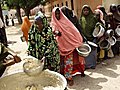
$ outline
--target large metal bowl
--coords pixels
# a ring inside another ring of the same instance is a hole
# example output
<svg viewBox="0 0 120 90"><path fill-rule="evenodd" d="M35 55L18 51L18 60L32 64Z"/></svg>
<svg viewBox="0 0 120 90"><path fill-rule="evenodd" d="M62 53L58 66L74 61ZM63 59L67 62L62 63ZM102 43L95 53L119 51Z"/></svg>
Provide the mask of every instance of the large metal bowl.
<svg viewBox="0 0 120 90"><path fill-rule="evenodd" d="M22 68L23 64L19 64L15 66L11 69L15 69L13 70L10 71L15 71L0 78L0 90L63 90L65 89L67 85L67 81L66 81L65 77L58 73L53 71L47 70L42 71L41 73L35 76L31 76L27 75L24 71L21 70L22 69L21 66ZM20 69L20 70L19 70L15 68L17 68L18 67ZM9 69L8 72L10 72Z"/></svg>
<svg viewBox="0 0 120 90"><path fill-rule="evenodd" d="M83 42L82 46L81 46L77 48L76 49L79 55L85 57L87 57L91 51L91 48L88 44L84 43Z"/></svg>

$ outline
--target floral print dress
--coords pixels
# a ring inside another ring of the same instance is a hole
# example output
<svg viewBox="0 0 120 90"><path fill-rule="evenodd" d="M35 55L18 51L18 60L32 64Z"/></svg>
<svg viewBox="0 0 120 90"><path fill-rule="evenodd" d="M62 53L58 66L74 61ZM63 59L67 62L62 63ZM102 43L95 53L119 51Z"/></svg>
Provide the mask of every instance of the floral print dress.
<svg viewBox="0 0 120 90"><path fill-rule="evenodd" d="M52 31L51 27L49 27L48 23L47 25L47 20L45 16L43 16L42 14L41 19L43 23L43 27L42 31L39 31L37 25L35 24L33 24L29 32L28 44L28 48L29 54L30 55L40 60L41 60L44 55L46 59L45 60L45 64L44 69L49 69L54 71L58 71L60 66L59 63L60 65L60 57L57 44L53 34Z"/></svg>

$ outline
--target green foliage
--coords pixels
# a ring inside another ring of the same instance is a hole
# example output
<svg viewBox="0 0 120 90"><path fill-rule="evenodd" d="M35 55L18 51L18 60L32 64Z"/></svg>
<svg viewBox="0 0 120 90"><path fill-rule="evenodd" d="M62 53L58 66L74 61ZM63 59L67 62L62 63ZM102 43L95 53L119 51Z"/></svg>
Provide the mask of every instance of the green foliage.
<svg viewBox="0 0 120 90"><path fill-rule="evenodd" d="M8 7L6 6L2 6L2 10L8 10Z"/></svg>
<svg viewBox="0 0 120 90"><path fill-rule="evenodd" d="M22 8L24 9L27 8L31 9L37 6L38 5L43 4L41 5L45 5L45 3L49 0L2 0L5 1L8 3L8 6L13 7L18 5Z"/></svg>

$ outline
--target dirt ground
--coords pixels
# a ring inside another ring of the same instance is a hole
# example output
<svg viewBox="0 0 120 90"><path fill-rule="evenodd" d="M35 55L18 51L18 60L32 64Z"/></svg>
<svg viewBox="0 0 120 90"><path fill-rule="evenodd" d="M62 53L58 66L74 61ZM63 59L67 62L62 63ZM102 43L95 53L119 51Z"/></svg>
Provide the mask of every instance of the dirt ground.
<svg viewBox="0 0 120 90"><path fill-rule="evenodd" d="M79 76L79 75L74 77L74 85L72 86L68 86L68 90L120 90L120 56L116 56L115 58L106 60L102 63L97 65L96 69L90 69L85 71L86 76L84 77ZM22 37L22 33L20 29L20 25L16 25L18 26L11 26L6 28L7 37L10 44L9 43L9 47L13 49L21 58L25 56L27 48L27 46L26 42L22 42L20 38L21 35Z"/></svg>

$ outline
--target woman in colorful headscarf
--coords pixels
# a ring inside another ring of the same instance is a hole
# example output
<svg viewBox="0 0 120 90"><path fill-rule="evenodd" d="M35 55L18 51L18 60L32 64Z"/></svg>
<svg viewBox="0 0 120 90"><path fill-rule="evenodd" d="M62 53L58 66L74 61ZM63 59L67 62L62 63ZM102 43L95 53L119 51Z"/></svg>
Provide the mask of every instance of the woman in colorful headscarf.
<svg viewBox="0 0 120 90"><path fill-rule="evenodd" d="M83 34L87 39L89 41L96 43L96 39L94 38L92 34L94 30L96 23L97 22L91 9L88 5L84 5L82 9L82 11L80 19L80 23L82 27L82 30L81 30ZM88 68L95 69L96 65L97 57L97 49L95 47L91 47L93 48L90 54L88 55L90 56L85 57L85 68L87 69Z"/></svg>
<svg viewBox="0 0 120 90"><path fill-rule="evenodd" d="M56 35L56 39L58 44L59 50L61 57L61 62L64 62L63 66L64 68L64 72L63 72L65 77L66 77L67 80L69 85L73 85L74 84L72 76L74 74L77 72L81 72L81 75L84 76L84 60L80 58L76 50L76 48L81 46L83 42L83 41L82 37L77 29L62 12L60 8L56 7L55 7L52 12L52 18L51 25L53 29L54 34Z"/></svg>
<svg viewBox="0 0 120 90"><path fill-rule="evenodd" d="M25 16L23 20L23 22L21 28L21 29L23 33L23 37L25 38L26 42L28 42L28 33L31 26L31 24L27 16Z"/></svg>
<svg viewBox="0 0 120 90"><path fill-rule="evenodd" d="M56 41L53 35L52 29L49 27L47 19L43 14L44 13L38 12L38 13L35 17L35 19L33 25L32 24L31 28L29 32L28 45L29 46L28 49L29 53L28 51L29 55L30 55L40 60L41 60L44 55L46 59L45 58L45 62L44 69L49 69L54 71L58 71L60 66L59 64L60 60L60 58L57 45Z"/></svg>

